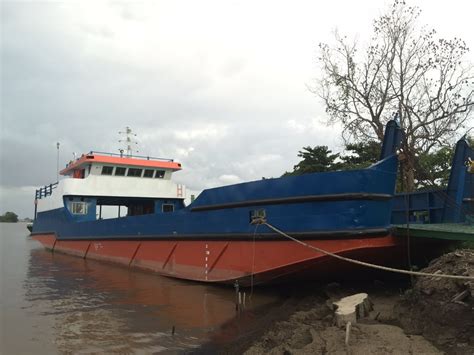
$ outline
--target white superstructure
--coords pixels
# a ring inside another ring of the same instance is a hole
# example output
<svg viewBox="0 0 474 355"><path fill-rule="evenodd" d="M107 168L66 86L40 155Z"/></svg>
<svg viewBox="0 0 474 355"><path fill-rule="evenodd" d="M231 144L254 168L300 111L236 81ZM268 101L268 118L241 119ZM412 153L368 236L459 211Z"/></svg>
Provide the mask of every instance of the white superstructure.
<svg viewBox="0 0 474 355"><path fill-rule="evenodd" d="M105 205L109 206L114 204L137 205L140 201L161 200L183 201L186 196L185 186L176 183L171 180L172 173L181 169L181 164L169 160L146 157L132 157L113 154L91 152L71 162L59 173L67 177L54 184L46 186L38 191L35 202L37 213L67 206L68 197L72 202L76 198L92 198L97 206Z"/></svg>

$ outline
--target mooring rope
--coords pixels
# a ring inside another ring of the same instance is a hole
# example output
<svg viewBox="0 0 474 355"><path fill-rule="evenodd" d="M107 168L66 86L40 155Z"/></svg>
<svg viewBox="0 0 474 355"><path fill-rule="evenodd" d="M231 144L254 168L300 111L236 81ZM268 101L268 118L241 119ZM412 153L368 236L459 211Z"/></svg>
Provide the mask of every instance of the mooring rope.
<svg viewBox="0 0 474 355"><path fill-rule="evenodd" d="M277 228L268 223L264 220L262 220L257 222L257 223L265 225L269 228L281 235L299 244L329 256L348 262L372 268L397 273L399 273L417 276L431 277L435 277L453 279L465 280L474 281L474 276L464 276L444 274L427 273L394 268L369 263L341 256L333 253L311 245L301 241L295 238L290 236Z"/></svg>
<svg viewBox="0 0 474 355"><path fill-rule="evenodd" d="M406 224L407 228L406 231L407 253L407 257L408 267L411 272L413 269L411 259L411 250L410 229L410 219L409 200L409 196L407 191L405 191L404 195L405 211ZM410 280L412 287L414 283L413 276L413 275L410 275ZM405 180L406 179L402 178L402 185L406 184ZM403 171L403 168L400 170ZM405 185L405 190L406 190L406 186Z"/></svg>

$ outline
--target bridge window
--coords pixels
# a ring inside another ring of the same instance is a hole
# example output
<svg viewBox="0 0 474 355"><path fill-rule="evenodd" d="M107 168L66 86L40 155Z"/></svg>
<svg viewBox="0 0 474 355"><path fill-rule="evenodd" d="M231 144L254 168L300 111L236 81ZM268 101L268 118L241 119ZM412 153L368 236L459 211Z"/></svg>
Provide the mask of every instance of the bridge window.
<svg viewBox="0 0 474 355"><path fill-rule="evenodd" d="M162 178L160 179L164 178L165 172L166 171L161 170L157 170L155 176L155 178Z"/></svg>
<svg viewBox="0 0 474 355"><path fill-rule="evenodd" d="M149 169L145 169L144 172L143 177L148 178L153 178L154 170Z"/></svg>
<svg viewBox="0 0 474 355"><path fill-rule="evenodd" d="M100 220L105 219L110 219L124 217L128 215L128 207L124 205L101 205L102 201L98 201L98 205L97 203L98 210L98 214L96 214L96 218Z"/></svg>
<svg viewBox="0 0 474 355"><path fill-rule="evenodd" d="M87 213L87 203L83 202L72 202L71 206L72 214L81 215L86 215Z"/></svg>
<svg viewBox="0 0 474 355"><path fill-rule="evenodd" d="M118 176L125 176L126 168L122 167L117 167L115 170L115 175Z"/></svg>
<svg viewBox="0 0 474 355"><path fill-rule="evenodd" d="M128 172L127 176L140 177L141 177L142 171L142 169L133 168L129 168L128 171Z"/></svg>
<svg viewBox="0 0 474 355"><path fill-rule="evenodd" d="M73 172L73 178L77 178L82 179L85 177L85 169L75 169Z"/></svg>
<svg viewBox="0 0 474 355"><path fill-rule="evenodd" d="M165 212L173 212L174 210L174 204L162 204L162 211Z"/></svg>
<svg viewBox="0 0 474 355"><path fill-rule="evenodd" d="M113 173L113 167L111 166L104 166L103 165L101 174L104 175L112 175Z"/></svg>

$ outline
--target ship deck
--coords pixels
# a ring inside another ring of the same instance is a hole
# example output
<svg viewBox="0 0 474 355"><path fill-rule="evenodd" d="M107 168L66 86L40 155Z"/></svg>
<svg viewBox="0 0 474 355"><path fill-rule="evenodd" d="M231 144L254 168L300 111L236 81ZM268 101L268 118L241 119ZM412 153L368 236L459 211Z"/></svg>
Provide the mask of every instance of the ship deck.
<svg viewBox="0 0 474 355"><path fill-rule="evenodd" d="M400 236L405 236L409 233L410 237L421 238L428 238L449 240L458 241L465 241L474 242L474 226L463 223L440 223L436 224L403 224L395 225L395 235Z"/></svg>

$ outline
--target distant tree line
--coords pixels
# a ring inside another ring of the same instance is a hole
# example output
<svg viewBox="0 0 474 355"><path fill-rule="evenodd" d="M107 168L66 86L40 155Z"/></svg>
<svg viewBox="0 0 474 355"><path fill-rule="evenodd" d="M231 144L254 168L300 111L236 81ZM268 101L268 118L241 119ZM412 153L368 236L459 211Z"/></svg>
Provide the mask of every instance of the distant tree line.
<svg viewBox="0 0 474 355"><path fill-rule="evenodd" d="M0 222L7 222L14 223L18 222L18 216L13 212L6 212L6 213L0 216Z"/></svg>

